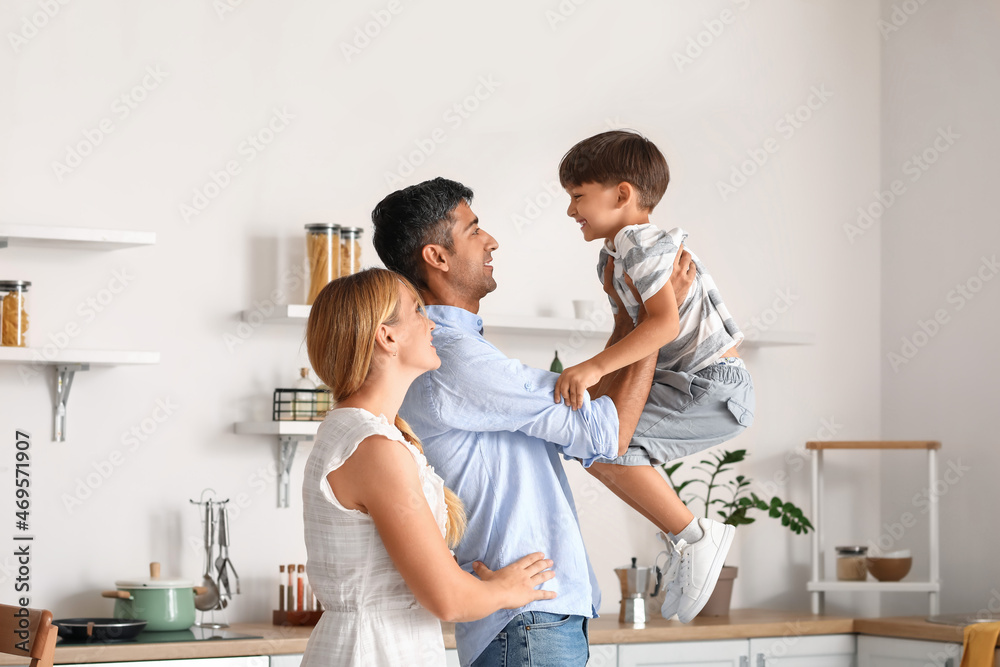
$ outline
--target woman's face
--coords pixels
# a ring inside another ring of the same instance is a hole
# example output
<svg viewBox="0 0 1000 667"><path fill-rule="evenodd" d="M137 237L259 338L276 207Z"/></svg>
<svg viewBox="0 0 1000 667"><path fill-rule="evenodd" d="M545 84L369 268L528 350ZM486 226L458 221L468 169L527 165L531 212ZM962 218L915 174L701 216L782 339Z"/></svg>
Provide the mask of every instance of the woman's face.
<svg viewBox="0 0 1000 667"><path fill-rule="evenodd" d="M432 332L435 325L424 313L418 302L404 285L400 283L400 311L397 323L392 327L397 342L399 362L403 365L422 372L439 368L441 363L436 351L432 344Z"/></svg>

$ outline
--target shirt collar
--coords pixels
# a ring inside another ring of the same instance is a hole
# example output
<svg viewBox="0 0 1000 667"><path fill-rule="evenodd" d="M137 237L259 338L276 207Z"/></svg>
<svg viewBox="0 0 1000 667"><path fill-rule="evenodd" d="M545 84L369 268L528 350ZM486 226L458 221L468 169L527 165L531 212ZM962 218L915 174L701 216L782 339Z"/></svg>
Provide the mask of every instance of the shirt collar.
<svg viewBox="0 0 1000 667"><path fill-rule="evenodd" d="M480 335L483 333L483 321L480 316L458 307L442 305L428 305L426 309L427 316L438 325L455 328Z"/></svg>
<svg viewBox="0 0 1000 667"><path fill-rule="evenodd" d="M635 225L630 225L623 228L617 233L612 241L606 239L604 246L607 253L616 259L620 258L620 249L626 233L631 230L639 230L651 226L652 222Z"/></svg>

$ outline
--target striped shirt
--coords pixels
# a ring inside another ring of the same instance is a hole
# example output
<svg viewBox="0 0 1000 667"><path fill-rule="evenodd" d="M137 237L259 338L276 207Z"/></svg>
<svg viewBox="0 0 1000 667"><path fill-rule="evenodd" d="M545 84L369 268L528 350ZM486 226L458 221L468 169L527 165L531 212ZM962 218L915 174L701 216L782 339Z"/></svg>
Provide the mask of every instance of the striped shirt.
<svg viewBox="0 0 1000 667"><path fill-rule="evenodd" d="M696 268L696 278L683 302L678 304L680 329L677 337L659 350L657 369L694 373L710 365L726 351L742 342L744 337L722 300L714 281L698 258L688 249ZM600 254L597 274L603 285L605 266L609 256L614 258L614 287L634 322L638 318L639 305L624 281L623 273L630 277L644 303L668 283L676 255L687 234L680 227L665 232L648 223L625 227L616 234L614 243L606 242ZM612 310L618 310L612 299Z"/></svg>

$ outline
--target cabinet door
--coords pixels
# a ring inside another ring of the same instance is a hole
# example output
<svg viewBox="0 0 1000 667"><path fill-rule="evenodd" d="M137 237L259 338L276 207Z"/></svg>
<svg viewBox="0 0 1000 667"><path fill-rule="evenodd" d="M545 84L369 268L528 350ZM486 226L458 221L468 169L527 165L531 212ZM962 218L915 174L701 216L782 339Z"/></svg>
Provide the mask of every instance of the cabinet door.
<svg viewBox="0 0 1000 667"><path fill-rule="evenodd" d="M938 642L867 636L858 636L858 667L958 667L961 657L962 645L956 643Z"/></svg>
<svg viewBox="0 0 1000 667"><path fill-rule="evenodd" d="M446 667L460 667L460 662L458 657L458 653L457 649L445 649L445 661Z"/></svg>
<svg viewBox="0 0 1000 667"><path fill-rule="evenodd" d="M587 667L618 667L618 646L613 645L590 645L590 657L587 663Z"/></svg>
<svg viewBox="0 0 1000 667"><path fill-rule="evenodd" d="M618 646L618 667L748 667L749 642L745 639L696 642L676 642L633 644L622 644Z"/></svg>
<svg viewBox="0 0 1000 667"><path fill-rule="evenodd" d="M303 654L283 654L279 655L270 655L270 667L300 667L303 658Z"/></svg>
<svg viewBox="0 0 1000 667"><path fill-rule="evenodd" d="M229 657L141 661L94 663L66 664L60 665L60 667L149 667L153 666L158 667L268 667L268 656L246 656L242 657Z"/></svg>
<svg viewBox="0 0 1000 667"><path fill-rule="evenodd" d="M750 658L752 667L854 667L856 663L856 638L854 634L808 636L790 634L780 637L754 638L750 640Z"/></svg>

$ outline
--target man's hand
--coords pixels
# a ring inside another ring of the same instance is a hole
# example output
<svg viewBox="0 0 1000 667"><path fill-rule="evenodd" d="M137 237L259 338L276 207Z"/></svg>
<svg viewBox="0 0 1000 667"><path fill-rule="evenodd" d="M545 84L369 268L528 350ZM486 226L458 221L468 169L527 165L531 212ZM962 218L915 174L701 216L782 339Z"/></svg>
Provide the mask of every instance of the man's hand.
<svg viewBox="0 0 1000 667"><path fill-rule="evenodd" d="M696 277L697 269L695 264L691 257L690 253L681 245L674 261L671 276L669 280L672 286L678 306L683 303L687 296L688 292Z"/></svg>
<svg viewBox="0 0 1000 667"><path fill-rule="evenodd" d="M616 306L616 311L618 316L627 315L626 309L614 286L614 259L609 256L604 269L604 291Z"/></svg>
<svg viewBox="0 0 1000 667"><path fill-rule="evenodd" d="M601 378L603 374L592 359L565 369L560 376L556 384L554 394L554 403L564 402L574 410L578 410L582 407L584 395L588 388L596 384Z"/></svg>

